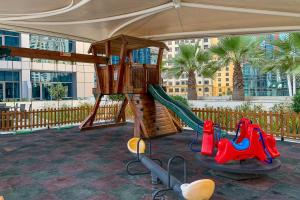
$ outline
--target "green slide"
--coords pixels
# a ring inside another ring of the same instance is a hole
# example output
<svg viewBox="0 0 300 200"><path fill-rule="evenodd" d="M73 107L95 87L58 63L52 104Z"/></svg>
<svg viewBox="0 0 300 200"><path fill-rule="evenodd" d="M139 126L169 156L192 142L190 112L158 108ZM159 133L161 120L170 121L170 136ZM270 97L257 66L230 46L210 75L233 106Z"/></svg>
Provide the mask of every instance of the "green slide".
<svg viewBox="0 0 300 200"><path fill-rule="evenodd" d="M202 126L203 126L204 122L197 117L193 112L182 103L178 101L175 100L166 94L166 93L161 86L157 85L153 85L153 86L159 94L169 101L170 101L182 109L194 122Z"/></svg>
<svg viewBox="0 0 300 200"><path fill-rule="evenodd" d="M203 126L203 121L202 121L184 105L181 103L174 100L165 93L163 89L159 86L155 85L148 85L148 90L153 97L155 99L172 111L190 127L194 130L198 132L202 132Z"/></svg>

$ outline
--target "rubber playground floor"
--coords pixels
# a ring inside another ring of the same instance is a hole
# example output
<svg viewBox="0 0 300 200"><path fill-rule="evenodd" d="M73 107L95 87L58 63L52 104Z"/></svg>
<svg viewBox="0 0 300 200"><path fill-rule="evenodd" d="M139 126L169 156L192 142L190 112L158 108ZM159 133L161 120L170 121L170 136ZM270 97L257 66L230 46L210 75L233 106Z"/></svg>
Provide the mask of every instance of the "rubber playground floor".
<svg viewBox="0 0 300 200"><path fill-rule="evenodd" d="M45 130L25 135L0 135L0 195L4 196L5 200L134 200L151 199L151 193L158 188L162 188L161 184L157 186L150 185L150 175L131 176L126 173L125 164L134 157L127 151L126 142L132 137L133 129L132 123L124 126L81 132L76 127L64 130ZM188 182L204 178L210 178L216 181L216 189L213 199L246 200L255 199L270 199L274 200L281 199L300 199L300 144L285 142L278 142L278 147L281 154L282 166L278 171L258 179L242 181L236 181L211 175L210 170L199 166L194 157L194 153L190 152L188 145L192 135L193 131L185 131L184 134L166 137L153 141L154 157L162 159L165 164L172 155L181 155L186 158L188 166ZM181 179L181 169L179 164L174 170L174 175ZM165 199L177 199L175 195L170 192Z"/></svg>

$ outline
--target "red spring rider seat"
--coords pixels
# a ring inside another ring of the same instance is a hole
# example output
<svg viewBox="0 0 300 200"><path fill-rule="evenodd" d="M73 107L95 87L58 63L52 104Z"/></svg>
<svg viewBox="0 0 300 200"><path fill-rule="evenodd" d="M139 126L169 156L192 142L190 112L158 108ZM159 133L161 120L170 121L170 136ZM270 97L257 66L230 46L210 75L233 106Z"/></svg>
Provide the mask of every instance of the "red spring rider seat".
<svg viewBox="0 0 300 200"><path fill-rule="evenodd" d="M201 150L201 154L209 156L212 156L214 147L214 131L213 122L209 120L208 120L204 122L203 128L202 145Z"/></svg>
<svg viewBox="0 0 300 200"><path fill-rule="evenodd" d="M252 124L251 120L247 118L241 118L238 124L237 125L237 129L235 138L232 140L235 141L237 143L241 143L244 138L246 137L248 130L249 125Z"/></svg>
<svg viewBox="0 0 300 200"><path fill-rule="evenodd" d="M268 157L266 153L267 149L265 148L266 144L265 144L263 136L260 132L261 128L257 125L252 124L248 125L248 130L244 137L240 143L237 143L231 140L227 139L221 139L218 144L218 151L216 155L215 159L217 163L222 164L226 163L232 160L243 160L252 158L256 158L261 161L266 161Z"/></svg>

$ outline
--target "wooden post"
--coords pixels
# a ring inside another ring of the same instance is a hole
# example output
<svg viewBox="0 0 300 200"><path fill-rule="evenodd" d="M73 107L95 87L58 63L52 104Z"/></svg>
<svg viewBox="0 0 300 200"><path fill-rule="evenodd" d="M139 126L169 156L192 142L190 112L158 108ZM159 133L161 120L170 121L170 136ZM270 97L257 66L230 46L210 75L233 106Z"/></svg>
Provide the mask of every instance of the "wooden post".
<svg viewBox="0 0 300 200"><path fill-rule="evenodd" d="M123 118L125 118L125 110L128 103L128 99L126 98L125 98L122 103L121 107L118 113L117 112L116 121L115 119L116 123L117 123L121 122L121 118L122 120L123 121L127 120Z"/></svg>
<svg viewBox="0 0 300 200"><path fill-rule="evenodd" d="M160 67L162 60L164 48L159 48L158 56L156 65L157 77L157 84L161 84L161 80Z"/></svg>
<svg viewBox="0 0 300 200"><path fill-rule="evenodd" d="M101 98L104 96L101 94L99 94L96 100L96 102L94 106L90 115L83 121L79 127L79 129L83 129L83 128L92 126L95 119L95 117L97 113L101 100Z"/></svg>
<svg viewBox="0 0 300 200"><path fill-rule="evenodd" d="M117 88L114 90L118 93L122 93L124 84L123 86L124 73L126 65L125 64L127 52L126 48L127 44L127 42L125 38L122 38L123 41L122 44L120 55L120 62L118 71L117 86L116 84Z"/></svg>

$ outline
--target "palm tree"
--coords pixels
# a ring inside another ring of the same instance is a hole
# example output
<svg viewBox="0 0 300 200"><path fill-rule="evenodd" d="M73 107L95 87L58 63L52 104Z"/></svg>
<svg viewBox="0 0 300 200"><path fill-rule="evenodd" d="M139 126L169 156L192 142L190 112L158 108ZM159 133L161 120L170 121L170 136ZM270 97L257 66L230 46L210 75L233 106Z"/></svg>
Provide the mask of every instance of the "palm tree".
<svg viewBox="0 0 300 200"><path fill-rule="evenodd" d="M249 62L256 53L258 47L259 41L256 37L242 36L228 36L221 39L216 46L211 47L210 51L218 57L219 65L221 67L227 67L231 62L234 66L233 79L233 89L232 100L244 100L244 84L243 73L242 68L244 63Z"/></svg>
<svg viewBox="0 0 300 200"><path fill-rule="evenodd" d="M294 96L296 93L296 74L299 73L300 65L300 33L290 33L285 39L279 40L275 40L270 42L270 45L274 45L273 46L272 56L266 57L265 60L265 65L262 67L264 72L269 72L273 71L287 74L287 78L289 93L290 96Z"/></svg>
<svg viewBox="0 0 300 200"><path fill-rule="evenodd" d="M189 100L197 100L196 79L196 72L201 75L208 78L212 77L217 70L215 66L210 53L201 49L198 44L193 45L189 44L183 44L179 46L179 50L178 54L176 54L174 59L167 61L174 65L170 68L164 68L164 71L169 75L174 75L177 77L181 76L184 73L186 73L188 77L187 87L187 96Z"/></svg>

